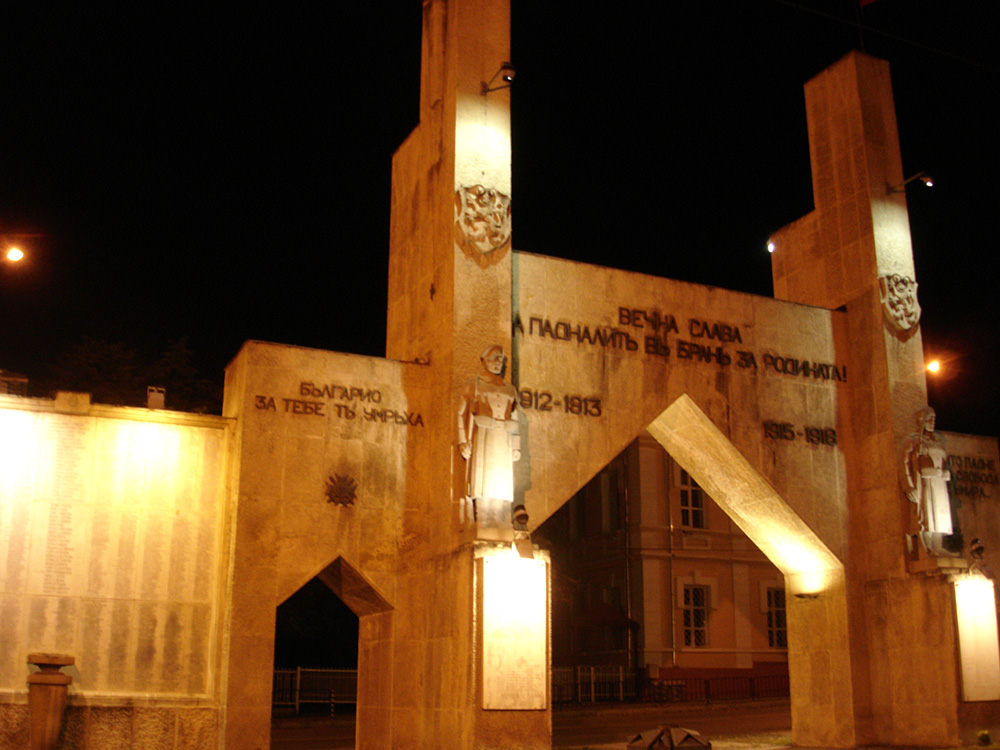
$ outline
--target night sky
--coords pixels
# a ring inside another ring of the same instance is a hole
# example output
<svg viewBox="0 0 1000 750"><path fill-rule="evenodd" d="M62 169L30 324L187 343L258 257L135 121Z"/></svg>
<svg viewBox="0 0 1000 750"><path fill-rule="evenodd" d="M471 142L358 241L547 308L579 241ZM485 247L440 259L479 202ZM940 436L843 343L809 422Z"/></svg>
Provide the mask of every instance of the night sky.
<svg viewBox="0 0 1000 750"><path fill-rule="evenodd" d="M257 339L372 355L384 354L391 155L418 121L420 2L390 3L217 4L5 3L0 20L0 239L15 239L31 256L21 267L0 266L0 367L41 379L56 356L85 334L153 353L187 335L203 374L217 380L244 340ZM926 351L945 357L948 376L930 385L940 429L997 435L996 373L999 366L993 228L1000 193L996 105L999 67L993 15L983 1L877 0L859 13L849 0L747 0L737 3L572 3L512 0L514 247L522 250L770 296L768 235L812 209L802 84L848 51L862 48L891 62L905 174L928 170L938 182L930 191L917 184L907 189Z"/></svg>

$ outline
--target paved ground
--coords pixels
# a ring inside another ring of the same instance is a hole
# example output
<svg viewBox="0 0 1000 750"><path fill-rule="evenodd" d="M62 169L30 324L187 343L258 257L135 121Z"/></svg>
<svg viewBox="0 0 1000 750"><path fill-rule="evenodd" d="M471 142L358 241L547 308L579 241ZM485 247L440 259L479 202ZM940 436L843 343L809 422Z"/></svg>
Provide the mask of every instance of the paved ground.
<svg viewBox="0 0 1000 750"><path fill-rule="evenodd" d="M673 724L696 730L712 743L713 750L791 750L790 718L788 700L702 705L693 704L604 706L599 708L580 706L557 708L553 711L553 750L624 750L628 736L665 724ZM308 718L294 717L276 719L272 727L272 750L354 750L354 716ZM998 744L987 746L970 746L939 750L1000 750ZM443 747L441 750L462 750Z"/></svg>
<svg viewBox="0 0 1000 750"><path fill-rule="evenodd" d="M675 724L698 731L712 742L714 750L785 750L791 743L789 706L787 700L703 705L641 705L557 708L553 712L553 748L560 750L622 750L630 737L663 724ZM329 717L275 719L272 730L272 750L354 750L354 716Z"/></svg>
<svg viewBox="0 0 1000 750"><path fill-rule="evenodd" d="M722 750L739 750L743 747L765 748L791 745L791 726L788 700L774 701L721 703L707 705L701 704L635 705L602 707L598 708L583 706L553 710L553 747L561 750L621 748L637 734L664 725L677 725L694 730ZM743 743L729 745L723 743Z"/></svg>

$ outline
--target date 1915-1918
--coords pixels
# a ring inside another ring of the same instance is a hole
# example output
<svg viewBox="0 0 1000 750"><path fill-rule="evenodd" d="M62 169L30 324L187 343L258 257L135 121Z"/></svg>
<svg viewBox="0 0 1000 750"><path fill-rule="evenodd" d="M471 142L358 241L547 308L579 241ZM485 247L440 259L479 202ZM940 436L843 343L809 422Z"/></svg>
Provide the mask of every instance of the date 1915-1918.
<svg viewBox="0 0 1000 750"><path fill-rule="evenodd" d="M786 422L764 421L763 425L765 438L792 441L802 437L809 444L815 445L836 446L837 442L836 430L832 428L808 427L797 430L794 424Z"/></svg>

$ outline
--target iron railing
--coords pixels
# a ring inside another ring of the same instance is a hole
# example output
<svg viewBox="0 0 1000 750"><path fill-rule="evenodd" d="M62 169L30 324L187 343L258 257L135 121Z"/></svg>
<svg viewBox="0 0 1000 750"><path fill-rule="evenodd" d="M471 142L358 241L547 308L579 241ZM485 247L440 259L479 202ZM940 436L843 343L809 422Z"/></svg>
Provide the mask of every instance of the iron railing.
<svg viewBox="0 0 1000 750"><path fill-rule="evenodd" d="M770 675L735 677L662 679L649 679L639 670L622 667L589 667L580 666L573 668L552 668L552 702L623 702L636 701L661 703L674 702L710 702L740 700L752 700L789 697L788 677L784 675Z"/></svg>
<svg viewBox="0 0 1000 750"><path fill-rule="evenodd" d="M272 704L276 706L292 706L297 715L303 704L323 704L332 707L336 704L349 704L357 702L357 670L301 668L293 670L274 670Z"/></svg>
<svg viewBox="0 0 1000 750"><path fill-rule="evenodd" d="M648 679L642 670L623 667L578 666L566 668L551 668L551 699L553 703L586 702L711 702L781 698L789 696L788 676L772 675L738 677ZM292 706L298 714L303 704L326 704L331 705L357 703L357 670L299 668L294 670L275 670L273 684L273 706Z"/></svg>

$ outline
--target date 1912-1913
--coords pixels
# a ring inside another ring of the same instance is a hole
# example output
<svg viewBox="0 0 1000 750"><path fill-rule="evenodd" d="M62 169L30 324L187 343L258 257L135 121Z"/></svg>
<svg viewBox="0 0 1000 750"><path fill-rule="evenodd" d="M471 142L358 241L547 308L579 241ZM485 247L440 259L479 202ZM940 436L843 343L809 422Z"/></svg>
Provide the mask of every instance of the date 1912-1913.
<svg viewBox="0 0 1000 750"><path fill-rule="evenodd" d="M552 411L558 408L571 415L596 417L601 416L602 411L601 399L570 394L563 395L561 399L553 397L552 393L548 391L542 391L526 388L519 391L519 403L522 408L540 411Z"/></svg>

